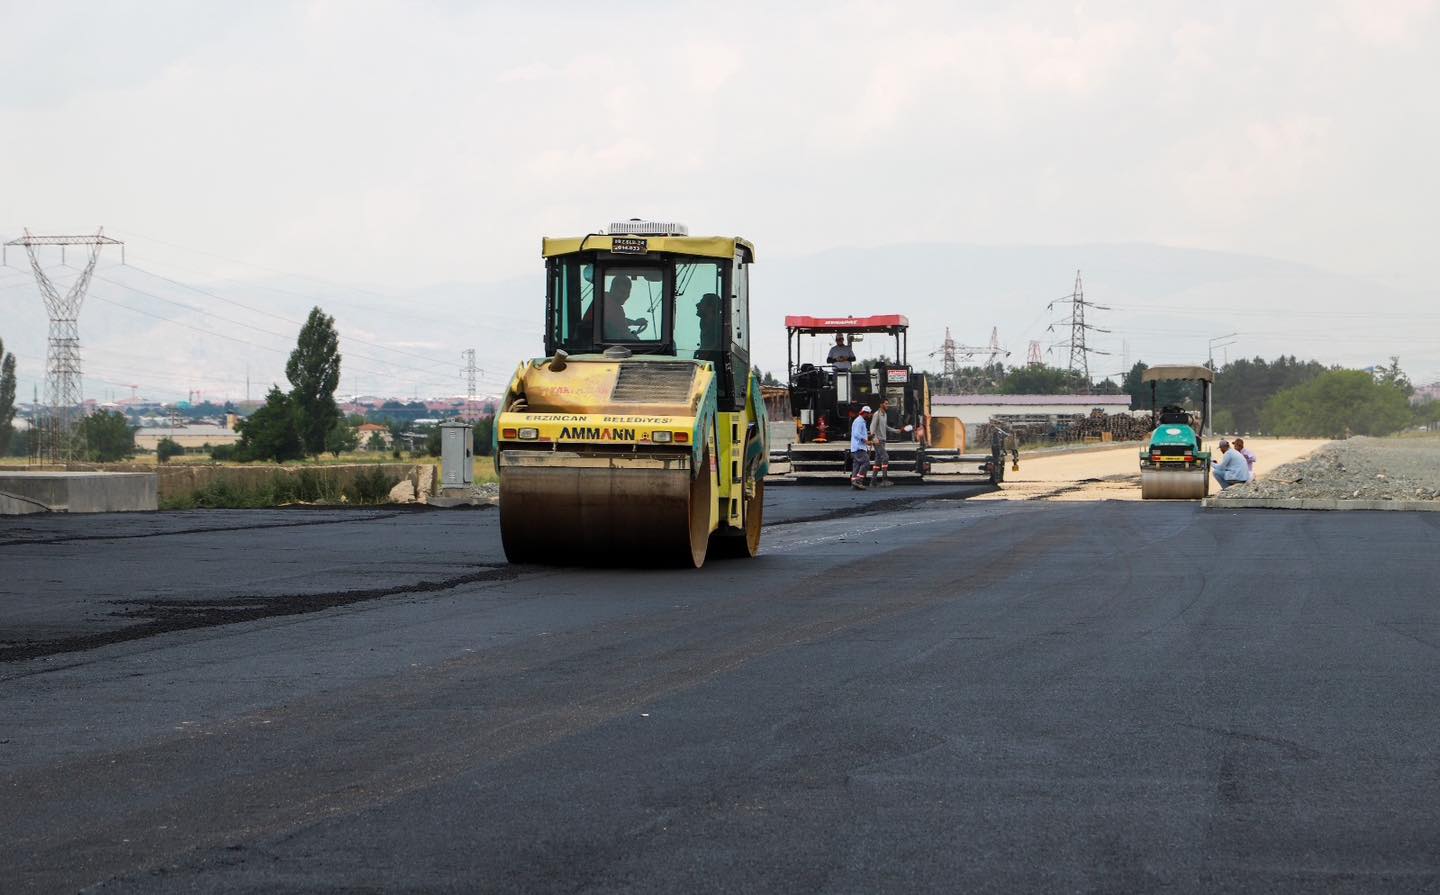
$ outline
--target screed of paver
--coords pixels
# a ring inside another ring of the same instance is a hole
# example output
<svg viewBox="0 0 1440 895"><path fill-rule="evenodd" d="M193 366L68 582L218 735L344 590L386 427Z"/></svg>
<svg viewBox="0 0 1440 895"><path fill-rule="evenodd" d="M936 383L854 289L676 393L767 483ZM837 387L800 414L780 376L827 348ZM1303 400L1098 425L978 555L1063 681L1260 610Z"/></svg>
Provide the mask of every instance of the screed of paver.
<svg viewBox="0 0 1440 895"><path fill-rule="evenodd" d="M1020 471L1007 470L1005 480L999 491L973 497L972 500L1047 500L1070 501L1109 500L1141 500L1138 461L1140 443L1132 442L1108 449L1021 456ZM1246 446L1257 455L1256 475L1262 478L1268 471L1303 458L1327 441L1314 439L1246 438ZM1210 441L1213 450L1219 438ZM1212 493L1218 492L1218 486L1212 486Z"/></svg>

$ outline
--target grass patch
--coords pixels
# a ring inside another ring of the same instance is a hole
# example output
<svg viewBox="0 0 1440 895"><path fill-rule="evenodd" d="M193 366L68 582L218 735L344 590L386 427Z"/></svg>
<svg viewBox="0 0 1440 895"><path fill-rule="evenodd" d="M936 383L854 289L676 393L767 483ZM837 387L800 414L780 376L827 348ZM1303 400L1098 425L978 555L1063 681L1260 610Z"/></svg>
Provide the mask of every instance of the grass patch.
<svg viewBox="0 0 1440 895"><path fill-rule="evenodd" d="M217 481L184 495L163 499L159 509L259 509L299 503L316 504L377 505L388 503L390 490L399 479L378 467L361 472L351 483L340 486L331 478L313 469L302 469L296 475L276 474L267 482L254 486L244 486L224 481Z"/></svg>

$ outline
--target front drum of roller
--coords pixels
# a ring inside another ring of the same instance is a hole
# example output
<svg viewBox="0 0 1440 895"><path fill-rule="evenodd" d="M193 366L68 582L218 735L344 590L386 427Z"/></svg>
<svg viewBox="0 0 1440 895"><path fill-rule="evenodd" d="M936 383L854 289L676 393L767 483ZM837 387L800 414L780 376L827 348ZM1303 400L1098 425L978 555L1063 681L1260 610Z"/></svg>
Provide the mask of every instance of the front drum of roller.
<svg viewBox="0 0 1440 895"><path fill-rule="evenodd" d="M534 457L522 456L504 467L501 478L500 519L502 541L507 558L514 563L538 563L558 565L682 566L698 568L704 563L709 536L710 503L713 498L707 460L693 476L688 462L664 466L619 458L590 457L568 458L563 455L537 453Z"/></svg>
<svg viewBox="0 0 1440 895"><path fill-rule="evenodd" d="M1207 493L1208 475L1204 469L1186 470L1141 468L1141 483L1142 499L1161 499L1192 500L1204 498Z"/></svg>

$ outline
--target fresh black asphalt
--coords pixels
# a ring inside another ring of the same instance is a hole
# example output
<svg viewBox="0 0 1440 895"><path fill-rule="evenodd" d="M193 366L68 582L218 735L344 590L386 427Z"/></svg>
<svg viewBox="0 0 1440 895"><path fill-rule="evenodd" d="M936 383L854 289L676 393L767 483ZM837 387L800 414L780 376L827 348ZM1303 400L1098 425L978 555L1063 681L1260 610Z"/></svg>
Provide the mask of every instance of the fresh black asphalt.
<svg viewBox="0 0 1440 895"><path fill-rule="evenodd" d="M772 489L762 556L687 570L511 568L500 553L495 511L302 510L0 518L0 889L7 891L844 891L1432 891L1440 887L1440 563L1436 514L1202 510L1192 503L966 502L967 488L895 488L861 494L839 489Z"/></svg>

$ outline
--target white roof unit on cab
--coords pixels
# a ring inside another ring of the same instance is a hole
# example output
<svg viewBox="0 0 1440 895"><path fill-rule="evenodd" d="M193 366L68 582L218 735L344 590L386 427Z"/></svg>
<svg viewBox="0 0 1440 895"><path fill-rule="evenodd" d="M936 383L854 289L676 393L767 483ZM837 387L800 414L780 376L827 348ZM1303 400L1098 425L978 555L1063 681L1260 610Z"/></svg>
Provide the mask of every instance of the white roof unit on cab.
<svg viewBox="0 0 1440 895"><path fill-rule="evenodd" d="M608 227L607 235L664 236L688 236L688 226L677 222L666 222L644 221L638 218L633 218L627 221L615 222Z"/></svg>

